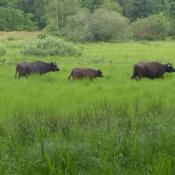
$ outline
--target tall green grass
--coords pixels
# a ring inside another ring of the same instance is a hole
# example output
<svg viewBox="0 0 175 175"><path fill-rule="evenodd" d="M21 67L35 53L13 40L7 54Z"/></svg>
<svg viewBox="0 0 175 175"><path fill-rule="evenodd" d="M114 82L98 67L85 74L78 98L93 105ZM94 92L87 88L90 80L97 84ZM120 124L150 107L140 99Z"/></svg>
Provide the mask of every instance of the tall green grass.
<svg viewBox="0 0 175 175"><path fill-rule="evenodd" d="M33 57L20 55L22 47L11 47L18 41L6 41L5 46L7 51L5 56L6 62L0 66L0 174L5 175L75 175L79 174L84 175L106 175L110 174L139 175L174 175L175 171L175 116L175 97L174 93L175 85L175 74L165 74L164 79L151 80L145 79L137 82L130 79L133 64L140 61L156 60L163 63L170 62L175 65L175 42L136 42L111 44L101 43L84 45L83 55L78 57ZM35 60L56 61L62 71L55 73L50 73L40 76L34 75L27 78L15 79L15 64L24 60L30 61ZM73 67L91 67L103 70L104 77L93 80L69 81L67 79Z"/></svg>

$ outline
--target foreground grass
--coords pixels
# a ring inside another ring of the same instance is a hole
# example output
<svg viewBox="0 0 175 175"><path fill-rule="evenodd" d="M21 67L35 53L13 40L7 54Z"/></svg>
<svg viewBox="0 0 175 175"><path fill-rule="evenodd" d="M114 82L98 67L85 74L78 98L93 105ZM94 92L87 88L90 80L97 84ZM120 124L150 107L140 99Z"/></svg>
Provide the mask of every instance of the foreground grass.
<svg viewBox="0 0 175 175"><path fill-rule="evenodd" d="M175 140L175 120L174 116L175 112L175 97L174 93L175 81L175 74L166 74L164 80L159 79L153 80L144 79L138 82L130 80L132 72L132 65L139 61L155 60L163 63L172 62L175 66L174 51L175 42L154 42L106 44L104 43L83 45L84 50L82 57L47 57L43 58L35 57L25 57L20 53L21 45L26 41L6 41L5 45L8 51L5 57L7 63L0 65L0 141L0 173L4 175L12 174L17 175L23 174L24 175L65 174L100 175L104 174L145 175L173 175L175 172ZM14 79L15 71L15 64L23 60L38 60L55 61L60 65L61 71L56 73L51 73L41 76L32 76L28 78L19 79ZM68 81L67 78L72 68L77 66L90 67L101 69L105 77L91 81L87 80L79 81Z"/></svg>

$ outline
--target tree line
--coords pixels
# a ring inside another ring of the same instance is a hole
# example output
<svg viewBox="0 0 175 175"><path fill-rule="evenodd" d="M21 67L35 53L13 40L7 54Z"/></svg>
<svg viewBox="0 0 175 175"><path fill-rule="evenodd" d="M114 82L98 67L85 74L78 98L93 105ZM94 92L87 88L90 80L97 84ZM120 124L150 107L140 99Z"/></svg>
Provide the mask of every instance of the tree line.
<svg viewBox="0 0 175 175"><path fill-rule="evenodd" d="M133 38L150 40L163 39L169 36L175 36L175 0L0 0L0 31L27 30L31 31L34 30L42 30L75 41L105 41L129 39Z"/></svg>

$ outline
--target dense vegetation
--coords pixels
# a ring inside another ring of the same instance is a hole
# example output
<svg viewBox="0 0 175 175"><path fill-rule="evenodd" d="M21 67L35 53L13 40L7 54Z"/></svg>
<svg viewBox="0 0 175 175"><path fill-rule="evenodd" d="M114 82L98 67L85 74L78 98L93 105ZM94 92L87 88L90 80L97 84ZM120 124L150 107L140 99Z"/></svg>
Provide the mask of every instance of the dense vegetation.
<svg viewBox="0 0 175 175"><path fill-rule="evenodd" d="M29 55L44 56L53 56L57 55L66 56L76 56L81 55L81 47L75 46L73 43L67 42L61 39L55 38L50 36L44 37L41 34L41 37L39 37L36 39L31 41L26 44L25 44L23 52L25 55Z"/></svg>
<svg viewBox="0 0 175 175"><path fill-rule="evenodd" d="M53 34L58 35L67 39L75 41L104 41L127 40L132 38L137 39L157 40L166 38L169 36L175 36L175 0L1 0L0 5L0 30L10 31L11 30L33 30L42 29Z"/></svg>
<svg viewBox="0 0 175 175"><path fill-rule="evenodd" d="M174 63L175 47L175 42L136 42L116 44L109 43L93 44L83 44L83 53L80 57L70 56L47 56L41 59L49 62L56 61L61 68L61 72L51 73L41 76L34 75L27 78L14 79L16 63L25 60L39 60L42 56L23 56L23 46L31 40L38 40L34 38L21 39L26 35L24 32L24 36L20 35L20 39L13 39L9 36L2 40L0 47L2 51L0 58L5 60L0 66L0 134L0 174L7 175L75 175L79 174L88 175L116 174L133 175L174 175L175 171L175 144L174 140L175 134L175 120L174 116L175 102L174 98L175 74L166 74L164 80L160 79L154 80L144 79L138 82L130 79L133 64L141 60L156 60L165 63L169 62ZM72 81L67 80L71 70L74 66L83 66L97 68L103 70L104 78L99 78L94 80Z"/></svg>

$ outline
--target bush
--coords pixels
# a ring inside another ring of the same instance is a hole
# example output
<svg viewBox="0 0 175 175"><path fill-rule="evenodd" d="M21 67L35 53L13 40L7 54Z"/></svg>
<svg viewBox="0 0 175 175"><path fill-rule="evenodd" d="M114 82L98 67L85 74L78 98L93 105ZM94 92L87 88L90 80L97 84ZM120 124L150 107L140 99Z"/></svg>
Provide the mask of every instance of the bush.
<svg viewBox="0 0 175 175"><path fill-rule="evenodd" d="M158 14L160 15L153 15L146 18L139 19L135 22L133 23L132 27L134 35L135 38L137 39L156 40L163 39L167 37L170 31L171 25L171 23L168 17L167 17L162 14Z"/></svg>
<svg viewBox="0 0 175 175"><path fill-rule="evenodd" d="M175 19L172 19L172 21L171 25L172 23L170 31L170 35L174 40L175 36Z"/></svg>
<svg viewBox="0 0 175 175"><path fill-rule="evenodd" d="M129 23L128 19L122 16L114 11L110 11L106 9L98 9L96 10L95 10L93 14L92 14L86 10L81 11L75 15L68 18L67 21L66 30L65 35L70 39L81 41L102 41L121 40L130 38L131 34L129 31Z"/></svg>
<svg viewBox="0 0 175 175"><path fill-rule="evenodd" d="M0 30L5 31L18 30L16 31L25 30L31 30L35 29L35 25L34 24L31 20L32 15L24 13L22 10L11 8L0 7Z"/></svg>
<svg viewBox="0 0 175 175"><path fill-rule="evenodd" d="M173 3L173 0L170 4L170 15L171 13L170 17L171 15L171 19L172 25L171 26L170 37L171 35L174 39L175 37L175 0Z"/></svg>
<svg viewBox="0 0 175 175"><path fill-rule="evenodd" d="M90 28L94 36L94 40L97 41L101 41L120 40L127 39L129 38L131 33L129 31L129 21L128 19L113 11L111 11L104 9L97 9L94 13L90 22Z"/></svg>
<svg viewBox="0 0 175 175"><path fill-rule="evenodd" d="M50 36L46 36L48 37L40 38L36 39L28 43L24 48L23 53L26 55L46 56L53 56L57 55L66 56L70 55L71 56L76 56L81 55L82 52L80 47L76 46L72 43L71 42L67 42L61 39L52 37Z"/></svg>
<svg viewBox="0 0 175 175"><path fill-rule="evenodd" d="M122 14L122 8L119 3L115 0L103 0L103 2L102 7L111 11L116 11L118 13Z"/></svg>
<svg viewBox="0 0 175 175"><path fill-rule="evenodd" d="M92 41L93 39L93 34L90 30L89 23L89 21L91 17L91 13L86 9L80 11L75 15L71 16L67 18L67 26L66 24L64 35L69 39L75 41L82 41L80 42L88 41Z"/></svg>

